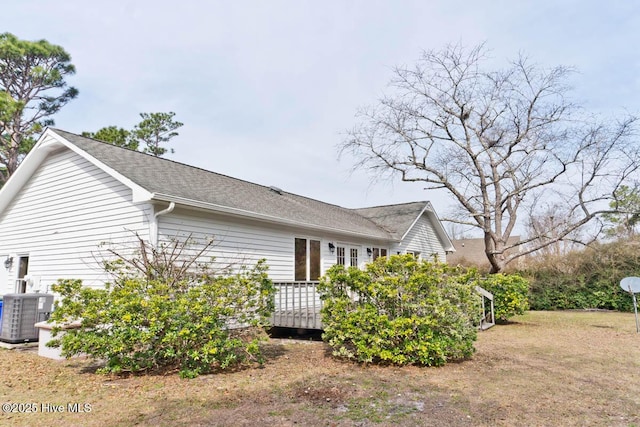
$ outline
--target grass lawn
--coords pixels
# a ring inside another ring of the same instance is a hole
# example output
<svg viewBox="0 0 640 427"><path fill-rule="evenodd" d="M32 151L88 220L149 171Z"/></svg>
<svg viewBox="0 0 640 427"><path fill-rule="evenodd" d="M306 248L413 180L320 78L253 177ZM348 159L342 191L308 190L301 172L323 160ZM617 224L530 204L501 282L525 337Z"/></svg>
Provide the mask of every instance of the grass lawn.
<svg viewBox="0 0 640 427"><path fill-rule="evenodd" d="M186 425L216 426L371 425L478 426L563 425L640 426L640 334L636 334L633 313L573 312L533 312L514 318L514 322L479 333L474 358L440 368L362 366L332 359L322 342L273 340L264 346L269 359L264 367L225 374L202 376L193 380L181 380L177 375L124 377L96 375L92 366L85 360L53 361L41 358L31 351L0 350L0 402L35 403L38 413L0 413L0 425L97 426L163 426ZM83 405L90 404L90 412L70 413L67 404ZM61 404L65 412L53 412Z"/></svg>

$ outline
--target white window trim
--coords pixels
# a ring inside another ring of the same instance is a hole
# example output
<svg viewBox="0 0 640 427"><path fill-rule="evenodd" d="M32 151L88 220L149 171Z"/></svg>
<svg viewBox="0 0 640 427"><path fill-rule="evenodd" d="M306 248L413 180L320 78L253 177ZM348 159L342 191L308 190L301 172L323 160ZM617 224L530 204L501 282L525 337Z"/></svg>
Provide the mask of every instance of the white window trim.
<svg viewBox="0 0 640 427"><path fill-rule="evenodd" d="M323 246L324 240L318 237L301 235L293 235L294 249L294 256L293 281L299 281L301 280L296 280L295 275L296 274L295 267L296 264L295 259L295 239L305 239L307 243L306 244L306 277L304 281L311 281L310 277L311 271L311 246L310 242L313 240L320 242L320 261L319 265L320 271L320 276L324 275L323 262L323 254L324 256Z"/></svg>
<svg viewBox="0 0 640 427"><path fill-rule="evenodd" d="M356 267L360 269L364 266L367 261L364 259L368 258L366 254L366 246L361 244L357 244L345 242L339 242L335 243L336 249L334 264L337 264L337 247L345 247L345 262L344 266L347 267L351 266L351 249L358 249L358 262Z"/></svg>
<svg viewBox="0 0 640 427"><path fill-rule="evenodd" d="M14 261L12 267L14 270L13 275L14 293L27 293L28 291L28 284L25 278L29 276L29 265L32 261L29 253L17 253L14 257ZM23 258L27 258L27 270L25 276L22 278L19 277L20 273L20 260ZM21 292L21 286L19 286L19 280L25 281L25 291Z"/></svg>

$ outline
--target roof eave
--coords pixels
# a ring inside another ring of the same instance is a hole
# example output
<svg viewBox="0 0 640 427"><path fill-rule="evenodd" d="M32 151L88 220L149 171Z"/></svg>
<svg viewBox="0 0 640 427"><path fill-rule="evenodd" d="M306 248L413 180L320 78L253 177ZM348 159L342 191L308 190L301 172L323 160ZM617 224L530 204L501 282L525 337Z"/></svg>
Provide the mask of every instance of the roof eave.
<svg viewBox="0 0 640 427"><path fill-rule="evenodd" d="M293 226L310 230L343 235L347 236L387 242L398 242L398 240L392 238L364 233L312 224L300 221L291 220L231 207L184 198L176 196L159 193L152 193L150 200L168 202L173 202L180 205L202 209L215 212L258 220L264 222L281 225Z"/></svg>
<svg viewBox="0 0 640 427"><path fill-rule="evenodd" d="M401 240L391 235L384 236L325 226L268 215L231 207L210 203L159 193L154 193L144 188L91 155L48 127L43 133L34 147L25 158L18 169L0 191L0 213L4 210L27 182L50 153L61 148L67 148L88 161L132 190L132 202L137 203L141 202L162 201L173 202L183 205L231 215L240 216L274 224L298 227L304 229L381 242L397 243Z"/></svg>
<svg viewBox="0 0 640 427"><path fill-rule="evenodd" d="M58 142L75 153L91 162L97 167L123 184L132 190L132 202L135 203L147 201L151 200L152 193L115 170L99 160L58 134L54 130L48 129L46 131L55 135L59 140Z"/></svg>
<svg viewBox="0 0 640 427"><path fill-rule="evenodd" d="M436 214L431 203L430 202L426 202L422 210L402 236L400 240L404 240L408 234L413 228L425 212L430 217L430 221L434 228L434 230L442 242L443 248L445 252L454 252L456 251L452 241L448 235L442 224L442 223Z"/></svg>
<svg viewBox="0 0 640 427"><path fill-rule="evenodd" d="M70 148L68 142L49 128L46 128L34 146L22 161L17 169L7 181L0 191L0 212L1 214L36 172L39 167L45 160L49 154L61 148L66 147Z"/></svg>
<svg viewBox="0 0 640 427"><path fill-rule="evenodd" d="M427 202L425 209L428 215L432 217L434 221L431 222L435 225L435 230L442 242L445 252L455 252L456 250L451 239L445 229L441 221L438 217L430 202Z"/></svg>

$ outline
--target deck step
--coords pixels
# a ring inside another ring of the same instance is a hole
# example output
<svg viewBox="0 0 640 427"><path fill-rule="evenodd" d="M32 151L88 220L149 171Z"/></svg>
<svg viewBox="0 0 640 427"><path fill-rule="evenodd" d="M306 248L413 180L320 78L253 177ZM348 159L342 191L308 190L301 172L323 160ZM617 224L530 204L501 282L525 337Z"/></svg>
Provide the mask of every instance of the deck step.
<svg viewBox="0 0 640 427"><path fill-rule="evenodd" d="M480 329L484 331L496 325L494 324L496 323L482 322L481 326L480 324Z"/></svg>
<svg viewBox="0 0 640 427"><path fill-rule="evenodd" d="M495 325L494 298L492 293L479 286L475 287L476 292L480 295L482 307L482 315L480 319L480 325L479 329L483 331L489 329Z"/></svg>

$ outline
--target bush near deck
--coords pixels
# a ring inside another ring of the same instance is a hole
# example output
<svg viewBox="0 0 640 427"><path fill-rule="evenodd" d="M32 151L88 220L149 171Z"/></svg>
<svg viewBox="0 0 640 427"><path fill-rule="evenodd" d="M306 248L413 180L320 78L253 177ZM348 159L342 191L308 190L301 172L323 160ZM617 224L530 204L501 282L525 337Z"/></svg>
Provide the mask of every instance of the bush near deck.
<svg viewBox="0 0 640 427"><path fill-rule="evenodd" d="M521 276L516 274L490 274L479 283L481 287L493 294L494 298L494 302L495 318L498 323L506 323L510 317L524 314L529 308L528 296L529 288L529 284L527 280Z"/></svg>
<svg viewBox="0 0 640 427"><path fill-rule="evenodd" d="M324 304L322 311L324 330L323 337L333 350L334 355L366 363L411 364L434 366L442 365L451 360L467 358L474 353L473 343L477 336L477 320L480 312L479 299L474 290L477 280L477 271L417 260L411 255L395 255L388 258L381 257L366 266L365 270L337 265L330 268L317 286Z"/></svg>
<svg viewBox="0 0 640 427"><path fill-rule="evenodd" d="M51 320L60 324L80 320L80 328L66 330L64 334L51 342L52 346L62 346L62 355L69 357L78 354L86 354L95 359L107 360L102 372L138 372L178 368L182 377L192 377L218 369L229 368L250 360L262 362L258 341L265 333L259 328L244 328L233 330L228 326L263 326L273 310L273 285L267 276L265 263L261 260L255 266L244 268L237 274L229 276L217 276L199 275L197 283L186 279L171 283L166 280L150 280L145 277L132 277L124 275L104 289L83 288L80 280L62 280L52 289L61 295L61 302L57 302ZM56 334L61 329L53 329Z"/></svg>

